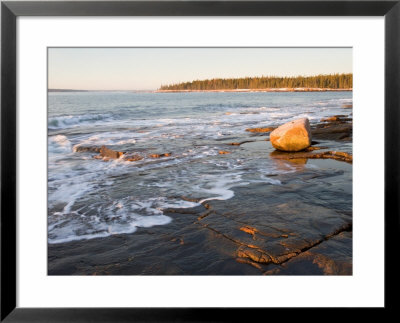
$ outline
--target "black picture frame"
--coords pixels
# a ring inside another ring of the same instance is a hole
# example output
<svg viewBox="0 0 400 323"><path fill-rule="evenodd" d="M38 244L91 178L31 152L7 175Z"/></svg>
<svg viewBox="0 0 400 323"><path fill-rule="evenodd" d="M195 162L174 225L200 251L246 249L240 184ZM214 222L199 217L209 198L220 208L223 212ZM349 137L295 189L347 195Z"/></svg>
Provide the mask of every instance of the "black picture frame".
<svg viewBox="0 0 400 323"><path fill-rule="evenodd" d="M394 272L397 247L396 239L399 235L399 183L400 147L399 143L400 75L400 0L384 1L77 1L64 2L50 1L43 2L29 1L5 1L1 3L1 295L1 322L84 322L88 321L107 322L150 321L154 322L209 321L235 321L238 317L238 312L251 311L252 315L264 314L259 312L266 309L229 309L139 308L120 309L98 308L60 308L56 309L44 308L16 308L17 291L16 286L16 243L17 239L16 224L16 192L17 186L16 175L16 107L16 46L17 40L16 19L20 16L384 16L385 24L385 178L385 310L394 309L397 303L393 291L399 284L398 274ZM370 256L373 264L374 254Z"/></svg>

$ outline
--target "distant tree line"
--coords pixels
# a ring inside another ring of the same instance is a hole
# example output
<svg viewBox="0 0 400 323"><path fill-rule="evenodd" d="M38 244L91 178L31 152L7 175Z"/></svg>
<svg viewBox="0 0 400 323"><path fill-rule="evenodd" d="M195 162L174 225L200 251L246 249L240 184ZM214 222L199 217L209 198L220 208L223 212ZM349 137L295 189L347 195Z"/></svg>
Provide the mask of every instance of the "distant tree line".
<svg viewBox="0 0 400 323"><path fill-rule="evenodd" d="M215 79L198 80L176 84L166 85L161 85L160 90L201 90L246 89L282 88L319 88L342 89L348 89L352 88L353 78L353 74L330 74L328 75L307 76L287 77L281 77L271 76L236 78L223 79L219 78Z"/></svg>

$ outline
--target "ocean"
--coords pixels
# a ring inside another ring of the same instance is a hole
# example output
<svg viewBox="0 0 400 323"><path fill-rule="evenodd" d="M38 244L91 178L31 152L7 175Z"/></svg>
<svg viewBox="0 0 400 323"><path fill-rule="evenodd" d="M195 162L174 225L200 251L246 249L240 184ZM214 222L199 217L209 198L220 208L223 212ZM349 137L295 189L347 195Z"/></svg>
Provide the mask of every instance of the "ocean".
<svg viewBox="0 0 400 323"><path fill-rule="evenodd" d="M191 209L210 201L224 201L228 203L240 189L247 189L253 185L270 190L280 190L283 184L281 177L298 172L298 165L287 163L283 165L270 158L266 148L268 135L247 132L247 128L277 126L294 119L307 117L313 125L325 117L343 114L343 105L352 103L352 92L284 92L216 93L90 92L48 92L48 241L50 245L103 238L116 235L131 235L134 240L136 232L142 228L162 227L167 228L175 221L165 210L172 209ZM99 147L103 145L116 151L130 152L141 155L143 159L136 161L126 161L122 159L108 161L92 158L97 153L77 151L78 146ZM344 208L351 209L351 171L347 170L347 188L326 188L324 205L344 200ZM316 161L302 165L303 169L316 173L321 172L327 167ZM257 141L249 149L229 144L247 140ZM352 142L341 143L340 150L352 153ZM299 193L295 200L309 201L310 197ZM168 157L153 158L149 155L169 153Z"/></svg>

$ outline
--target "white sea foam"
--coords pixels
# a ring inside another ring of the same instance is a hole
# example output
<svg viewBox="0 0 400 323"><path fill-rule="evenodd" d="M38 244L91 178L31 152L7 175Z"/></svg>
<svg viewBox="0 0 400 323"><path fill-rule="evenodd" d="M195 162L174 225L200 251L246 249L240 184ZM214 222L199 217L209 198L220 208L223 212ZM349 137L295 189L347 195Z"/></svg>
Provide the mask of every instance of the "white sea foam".
<svg viewBox="0 0 400 323"><path fill-rule="evenodd" d="M55 136L51 136L48 141L49 145L48 144L49 149L49 153L60 153L71 152L71 143L65 135L57 135Z"/></svg>
<svg viewBox="0 0 400 323"><path fill-rule="evenodd" d="M62 135L57 135L54 137L52 137L53 140L62 146L70 146L70 142L66 136Z"/></svg>
<svg viewBox="0 0 400 323"><path fill-rule="evenodd" d="M74 149L80 146L90 146L111 145L118 145L133 144L137 142L136 136L138 137L137 133L122 131L120 132L108 132L98 133L85 138L82 138L78 144L74 145Z"/></svg>
<svg viewBox="0 0 400 323"><path fill-rule="evenodd" d="M124 139L126 140L122 140L115 143L117 145L131 144L136 143L136 139Z"/></svg>
<svg viewBox="0 0 400 323"><path fill-rule="evenodd" d="M49 185L51 187L57 187L54 191L50 190L48 197L48 201L50 206L62 203L64 203L63 214L68 214L71 210L71 208L78 199L94 189L95 184L91 182L88 176L79 176L72 179L66 180L66 179L55 181L50 182Z"/></svg>
<svg viewBox="0 0 400 323"><path fill-rule="evenodd" d="M262 182L266 182L274 185L280 185L282 184L280 180L271 178L263 174L261 175L260 176L262 180Z"/></svg>
<svg viewBox="0 0 400 323"><path fill-rule="evenodd" d="M200 203L193 202L184 200L179 200L175 201L172 201L163 203L162 206L164 208L191 208L199 205Z"/></svg>
<svg viewBox="0 0 400 323"><path fill-rule="evenodd" d="M50 224L48 228L49 234L49 243L54 244L86 239L99 238L117 234L127 234L135 232L139 227L146 228L159 225L165 225L171 222L171 218L163 214L163 210L167 208L187 208L196 206L198 203L180 200L172 200L170 201L165 198L151 198L147 200L136 200L132 197L127 197L107 205L93 206L88 206L87 210L83 213L77 211L74 216L70 214L60 213L56 215L61 219L54 223ZM93 216L88 216L91 209L96 209L97 215Z"/></svg>
<svg viewBox="0 0 400 323"><path fill-rule="evenodd" d="M208 194L217 195L209 198L203 199L198 203L202 203L211 200L226 200L231 198L234 196L234 192L230 188L241 185L246 185L249 183L241 182L241 173L234 174L225 174L217 177L208 175L203 177L208 181L206 186L210 187L199 187L200 191Z"/></svg>

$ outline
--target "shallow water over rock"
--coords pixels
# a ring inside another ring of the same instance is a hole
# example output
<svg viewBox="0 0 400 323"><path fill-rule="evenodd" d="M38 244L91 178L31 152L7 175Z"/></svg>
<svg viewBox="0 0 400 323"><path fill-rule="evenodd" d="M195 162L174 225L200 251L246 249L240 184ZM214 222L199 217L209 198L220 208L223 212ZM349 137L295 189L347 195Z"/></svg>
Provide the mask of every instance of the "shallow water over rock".
<svg viewBox="0 0 400 323"><path fill-rule="evenodd" d="M284 160L277 160L277 168L282 171L264 176L269 180L257 179L251 172L242 179L248 179L248 184L231 188L232 196L228 199L203 199L206 195L200 192L189 195L176 197L188 206L192 203L194 207L180 208L178 204L163 208L163 215L171 219L167 225L137 228L133 234L116 234L104 238L49 245L49 274L122 274L180 274L208 275L267 274L352 274L352 238L341 239L344 233L352 231L352 165L332 160L308 160L304 165ZM261 141L240 146L234 153L241 158L248 158L262 147L265 151L262 156L268 159L269 142ZM130 184L135 176L118 179L117 185L121 190ZM182 185L189 185L190 176L182 179ZM157 172L151 174L150 178L157 178ZM340 238L336 249L334 241ZM142 206L147 212L149 206Z"/></svg>

